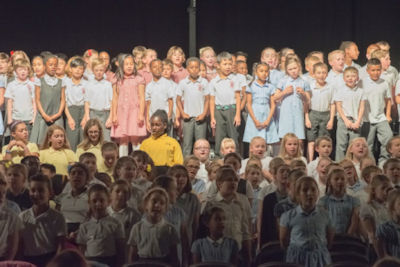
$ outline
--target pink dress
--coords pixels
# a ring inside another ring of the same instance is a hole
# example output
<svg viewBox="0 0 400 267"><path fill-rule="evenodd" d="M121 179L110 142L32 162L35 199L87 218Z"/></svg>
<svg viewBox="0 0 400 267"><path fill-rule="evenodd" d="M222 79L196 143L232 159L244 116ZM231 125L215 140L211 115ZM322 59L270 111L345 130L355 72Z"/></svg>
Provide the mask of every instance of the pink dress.
<svg viewBox="0 0 400 267"><path fill-rule="evenodd" d="M172 72L171 77L174 82L178 84L181 80L185 79L189 74L187 70L185 68L181 67L182 68L178 68L180 69L174 72Z"/></svg>
<svg viewBox="0 0 400 267"><path fill-rule="evenodd" d="M130 76L125 76L123 81L117 82L117 90L119 91L117 111L117 115L118 125L112 127L111 133L111 137L117 138L139 136L146 136L146 130L145 123L139 128L138 122L140 109L139 106L139 95L138 86L141 84L145 85L145 81L143 77L139 75L136 76L132 75Z"/></svg>
<svg viewBox="0 0 400 267"><path fill-rule="evenodd" d="M142 70L138 70L138 73L145 79L146 85L151 82L153 78L152 73L144 69L140 69Z"/></svg>

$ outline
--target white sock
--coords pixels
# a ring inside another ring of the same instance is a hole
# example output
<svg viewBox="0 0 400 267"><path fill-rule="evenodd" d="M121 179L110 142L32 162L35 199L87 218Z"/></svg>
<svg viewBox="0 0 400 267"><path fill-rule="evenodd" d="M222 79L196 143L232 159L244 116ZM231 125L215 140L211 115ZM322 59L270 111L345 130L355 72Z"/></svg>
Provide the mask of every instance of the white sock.
<svg viewBox="0 0 400 267"><path fill-rule="evenodd" d="M128 156L128 145L120 145L119 148L119 157Z"/></svg>
<svg viewBox="0 0 400 267"><path fill-rule="evenodd" d="M132 146L132 151L135 151L140 149L140 144L134 145L133 143Z"/></svg>

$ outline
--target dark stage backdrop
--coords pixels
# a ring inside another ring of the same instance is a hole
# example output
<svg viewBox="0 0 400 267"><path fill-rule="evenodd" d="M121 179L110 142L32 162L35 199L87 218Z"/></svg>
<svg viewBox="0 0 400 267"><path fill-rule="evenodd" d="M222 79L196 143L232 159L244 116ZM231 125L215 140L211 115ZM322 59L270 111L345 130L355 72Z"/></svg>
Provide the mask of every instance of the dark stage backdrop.
<svg viewBox="0 0 400 267"><path fill-rule="evenodd" d="M250 62L258 61L260 52L266 46L272 46L278 49L285 46L293 47L303 60L310 50L320 50L327 52L338 47L341 40L353 40L359 45L360 53L359 64L365 64L365 47L370 43L386 39L392 46L392 63L398 68L400 61L400 0L390 0L371 1L365 0L277 0L250 1L220 0L197 0L197 48L207 45L213 46L217 52L224 50L233 52L240 50L248 53ZM44 50L55 52L63 52L70 56L81 54L88 48L110 51L112 57L121 52L130 52L135 45L143 45L156 49L159 53L159 57L163 58L171 45L181 45L187 54L188 48L188 17L186 9L189 5L189 0L132 0L128 1L108 0L86 1L64 0L0 0L0 51L6 51L22 49L32 56Z"/></svg>

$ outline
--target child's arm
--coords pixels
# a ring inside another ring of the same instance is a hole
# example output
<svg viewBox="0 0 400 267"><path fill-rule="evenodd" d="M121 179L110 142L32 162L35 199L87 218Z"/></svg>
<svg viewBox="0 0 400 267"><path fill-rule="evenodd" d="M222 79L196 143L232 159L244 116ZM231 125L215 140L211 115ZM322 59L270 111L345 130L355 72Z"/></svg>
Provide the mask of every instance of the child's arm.
<svg viewBox="0 0 400 267"><path fill-rule="evenodd" d="M118 124L117 114L118 98L118 91L117 86L115 83L113 86L112 109L112 121L113 125L117 126Z"/></svg>
<svg viewBox="0 0 400 267"><path fill-rule="evenodd" d="M168 100L168 119L170 120L172 118L173 106L173 100L174 99L170 98Z"/></svg>
<svg viewBox="0 0 400 267"><path fill-rule="evenodd" d="M54 121L61 116L62 116L62 114L66 106L65 95L65 86L61 88L61 94L60 105L59 109L57 113L52 115L51 117L53 121Z"/></svg>
<svg viewBox="0 0 400 267"><path fill-rule="evenodd" d="M330 227L327 227L327 248L330 249L332 245L334 239L335 233L335 232L334 228Z"/></svg>
<svg viewBox="0 0 400 267"><path fill-rule="evenodd" d="M336 107L340 117L344 122L346 127L349 129L353 128L352 127L352 122L346 117L342 108L342 103L343 102L340 101L336 102Z"/></svg>
<svg viewBox="0 0 400 267"><path fill-rule="evenodd" d="M177 95L176 101L177 109L178 109L180 114L183 119L189 119L189 115L186 113L185 113L183 109L182 98L180 95Z"/></svg>
<svg viewBox="0 0 400 267"><path fill-rule="evenodd" d="M181 225L181 237L182 255L182 266L188 266L189 262L189 257L190 253L189 246L188 234L187 232L186 223Z"/></svg>
<svg viewBox="0 0 400 267"><path fill-rule="evenodd" d="M360 127L363 117L363 115L365 107L365 102L363 99L360 103L358 115L357 121L354 124L353 122L353 127L354 129L358 129Z"/></svg>
<svg viewBox="0 0 400 267"><path fill-rule="evenodd" d="M235 92L236 106L236 114L234 120L234 125L236 126L240 126L241 120L241 110L240 106L241 104L240 91L236 91L238 92Z"/></svg>
<svg viewBox="0 0 400 267"><path fill-rule="evenodd" d="M375 222L374 218L370 217L365 217L367 218L361 218L361 224L367 234L368 239L373 245L375 249L376 250L377 250L376 235L375 236L376 229Z"/></svg>
<svg viewBox="0 0 400 267"><path fill-rule="evenodd" d="M263 126L257 119L254 114L254 112L252 108L252 94L248 92L246 94L247 109L249 114L255 125L257 129L262 129L263 127Z"/></svg>
<svg viewBox="0 0 400 267"><path fill-rule="evenodd" d="M150 132L151 131L150 126L150 110L151 100L147 100L146 103L146 124L147 130Z"/></svg>
<svg viewBox="0 0 400 267"><path fill-rule="evenodd" d="M312 126L309 116L309 112L308 109L305 113L305 124L306 128L310 129Z"/></svg>
<svg viewBox="0 0 400 267"><path fill-rule="evenodd" d="M378 238L377 240L376 253L378 257L378 258L382 258L388 255L387 251L386 250L386 244L384 239Z"/></svg>
<svg viewBox="0 0 400 267"><path fill-rule="evenodd" d="M13 121L12 116L13 100L14 99L8 98L7 101L7 125L10 125L12 122Z"/></svg>
<svg viewBox="0 0 400 267"><path fill-rule="evenodd" d="M116 250L117 266L123 266L126 260L125 249L125 240L120 238L117 238L116 241Z"/></svg>
<svg viewBox="0 0 400 267"><path fill-rule="evenodd" d="M0 87L0 106L4 104L4 100L6 99L4 97L5 93L5 89L6 91L5 87Z"/></svg>
<svg viewBox="0 0 400 267"><path fill-rule="evenodd" d="M85 101L84 106L84 115L80 125L83 129L86 123L90 118L90 103L87 101ZM111 112L110 113L111 115Z"/></svg>
<svg viewBox="0 0 400 267"><path fill-rule="evenodd" d="M67 120L67 122L69 126L72 131L75 130L75 121L71 115L69 111L69 109L67 105L65 107L65 113Z"/></svg>
<svg viewBox="0 0 400 267"><path fill-rule="evenodd" d="M211 128L214 128L214 130L216 126L215 113L215 96L212 96L211 94L210 99L210 112L211 118L210 125L211 123Z"/></svg>
<svg viewBox="0 0 400 267"><path fill-rule="evenodd" d="M273 95L270 100L270 111L267 118L263 123L263 126L266 128L270 123L273 118L275 112L276 106L276 104L274 100L274 99Z"/></svg>
<svg viewBox="0 0 400 267"><path fill-rule="evenodd" d="M140 84L138 85L139 99L139 113L138 124L140 128L143 125L144 121L145 102L144 98L145 90L145 86L144 84Z"/></svg>
<svg viewBox="0 0 400 267"><path fill-rule="evenodd" d="M328 131L333 129L334 117L336 112L336 108L335 104L331 104L330 107L330 118L326 127Z"/></svg>
<svg viewBox="0 0 400 267"><path fill-rule="evenodd" d="M240 110L243 110L246 105L247 101L246 86L243 86L241 92L241 101Z"/></svg>
<svg viewBox="0 0 400 267"><path fill-rule="evenodd" d="M107 128L111 128L112 126L112 107L113 103L111 99L110 104L110 110L109 115L105 123L105 127Z"/></svg>
<svg viewBox="0 0 400 267"><path fill-rule="evenodd" d="M137 246L130 245L128 253L128 263L132 263L137 261L138 259L138 250Z"/></svg>
<svg viewBox="0 0 400 267"><path fill-rule="evenodd" d="M386 117L389 123L392 121L391 114L391 99L389 98L385 98L386 110Z"/></svg>
<svg viewBox="0 0 400 267"><path fill-rule="evenodd" d="M289 240L290 236L289 229L287 227L281 226L279 228L279 240L282 248L286 250L289 244Z"/></svg>
<svg viewBox="0 0 400 267"><path fill-rule="evenodd" d="M33 95L32 100L33 116L31 117L33 117L31 121L28 123L32 124L34 123L37 113L37 108L34 96Z"/></svg>
<svg viewBox="0 0 400 267"><path fill-rule="evenodd" d="M196 121L203 121L207 115L208 114L209 102L209 95L206 95L204 100L204 104L203 113L196 117Z"/></svg>
<svg viewBox="0 0 400 267"><path fill-rule="evenodd" d="M359 219L359 207L358 207L353 208L353 209L350 226L349 227L347 231L347 234L355 236L358 232L360 222Z"/></svg>
<svg viewBox="0 0 400 267"><path fill-rule="evenodd" d="M52 123L53 121L53 120L50 116L45 113L41 104L40 95L41 87L39 86L35 86L35 100L37 108L39 112L45 121L48 122Z"/></svg>
<svg viewBox="0 0 400 267"><path fill-rule="evenodd" d="M280 101L287 95L292 94L294 90L292 85L291 85L287 87L283 90L282 90L278 88L276 93L274 95L275 102L279 102Z"/></svg>
<svg viewBox="0 0 400 267"><path fill-rule="evenodd" d="M19 231L15 229L14 233L10 234L7 238L7 249L4 256L5 260L14 260L14 259L16 256L18 250L19 244L19 237L20 239Z"/></svg>

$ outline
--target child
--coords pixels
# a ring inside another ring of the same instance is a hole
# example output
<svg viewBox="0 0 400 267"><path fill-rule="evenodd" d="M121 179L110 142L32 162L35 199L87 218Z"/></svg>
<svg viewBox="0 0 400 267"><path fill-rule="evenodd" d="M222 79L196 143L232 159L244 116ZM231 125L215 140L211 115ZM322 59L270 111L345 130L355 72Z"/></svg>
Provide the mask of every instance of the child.
<svg viewBox="0 0 400 267"><path fill-rule="evenodd" d="M364 112L365 98L363 89L357 85L358 77L358 70L352 66L345 69L343 76L345 85L338 86L334 95L334 100L336 104L336 108L339 115L336 132L336 154L335 152L336 161L340 161L344 158L345 152L350 140L360 136L360 130Z"/></svg>
<svg viewBox="0 0 400 267"><path fill-rule="evenodd" d="M222 166L217 172L217 176L216 181L218 189L218 193L214 200L206 202L204 211L212 207L218 207L226 211L226 224L223 232L225 236L233 239L237 242L240 252L243 256L244 266L250 266L251 260L251 237L249 224L250 220L250 205L247 199L240 194L236 193L238 180L237 174L235 172L230 166Z"/></svg>
<svg viewBox="0 0 400 267"><path fill-rule="evenodd" d="M192 187L190 182L188 170L189 168L182 165L175 165L169 169L167 174L175 180L177 184L177 194L176 205L182 209L183 209L186 214L187 218L187 231L189 246L195 239L195 234L196 234L199 222L200 210L200 203L198 197L192 192Z"/></svg>
<svg viewBox="0 0 400 267"><path fill-rule="evenodd" d="M101 165L102 161L102 157L101 148L104 142L103 128L102 128L99 120L95 118L87 121L84 127L83 132L83 139L81 143L77 147L76 156L79 158L83 153L88 152L92 153L96 156L97 166L98 169Z"/></svg>
<svg viewBox="0 0 400 267"><path fill-rule="evenodd" d="M309 176L316 177L316 168L321 157L329 157L332 151L332 139L328 136L319 136L315 141L315 150L318 154L318 157L314 160L308 163L307 168L307 172Z"/></svg>
<svg viewBox="0 0 400 267"><path fill-rule="evenodd" d="M396 158L400 159L400 136L393 136L388 142L386 146L386 149L390 156L390 158ZM383 167L383 164L379 164L382 165Z"/></svg>
<svg viewBox="0 0 400 267"><path fill-rule="evenodd" d="M24 260L38 266L45 266L54 257L56 253L60 252L63 247L67 231L65 219L61 213L50 208L49 205L50 196L52 191L50 179L43 175L39 174L31 177L29 185L29 194L33 204L31 209L23 211L19 216L22 221L23 229L21 236L22 242L22 252L24 256Z"/></svg>
<svg viewBox="0 0 400 267"><path fill-rule="evenodd" d="M363 189L363 185L360 183L358 173L357 175L356 169L354 165L350 160L346 159L345 159L340 162L339 161L340 166L344 169L346 182L347 186L347 192L350 196L354 196L355 194Z"/></svg>
<svg viewBox="0 0 400 267"><path fill-rule="evenodd" d="M307 56L304 61L305 67L305 69L308 71L300 77L304 80L310 84L308 85L310 85L315 82L316 79L315 74L314 66L319 63L322 63L318 57L314 56ZM328 69L326 72L326 76L327 74L327 73Z"/></svg>
<svg viewBox="0 0 400 267"><path fill-rule="evenodd" d="M260 62L267 63L270 69L269 74L269 79L271 83L272 84L276 87L278 84L280 80L285 74L277 68L278 60L278 56L275 49L271 47L267 47L262 50L261 55Z"/></svg>
<svg viewBox="0 0 400 267"><path fill-rule="evenodd" d="M18 60L14 66L14 70L16 74L15 80L9 83L6 88L6 92L4 96L7 100L7 125L11 125L13 121L22 121L26 124L28 128L28 132L31 133L33 123L37 112L35 100L35 87L34 83L29 80L32 71L29 62L22 59ZM4 128L0 123L0 131L2 134Z"/></svg>
<svg viewBox="0 0 400 267"><path fill-rule="evenodd" d="M269 72L269 66L265 63L258 63L255 68L255 77L257 77L249 86L246 90L246 94L248 115L243 138L243 142L249 142L254 136L259 136L265 139L267 144L271 144L279 142L277 126L274 121L275 103L273 96L277 89L271 84L267 80Z"/></svg>
<svg viewBox="0 0 400 267"><path fill-rule="evenodd" d="M214 50L211 46L207 46L199 49L199 56L201 60L205 63L206 69L206 78L209 82L218 75L217 72L215 65L216 65L216 55Z"/></svg>
<svg viewBox="0 0 400 267"><path fill-rule="evenodd" d="M258 204L258 193L259 193L261 189L260 184L264 179L261 167L255 164L249 164L246 166L245 175L245 179L251 184L253 191L254 198L252 200L251 206L252 210L251 215L251 220L252 224L251 226L252 232L252 234L256 234L256 224L257 220Z"/></svg>
<svg viewBox="0 0 400 267"><path fill-rule="evenodd" d="M334 91L336 92L340 87L344 86L343 76L344 64L344 52L341 50L333 50L335 51L331 51L328 55L328 62L331 67L331 70L330 70L326 79L327 83L333 86Z"/></svg>
<svg viewBox="0 0 400 267"><path fill-rule="evenodd" d="M145 192L149 189L152 184L154 177L153 178L154 170L154 164L152 160L145 151L137 150L132 152L130 156L134 159L138 167L138 170L137 179L134 181L137 186Z"/></svg>
<svg viewBox="0 0 400 267"><path fill-rule="evenodd" d="M329 130L332 130L333 126L334 118L336 112L335 109L335 105L333 101L333 88L324 80L326 80L328 68L326 64L322 63L318 63L314 65L314 72L315 82L310 84L311 89L310 93L311 97L310 111L306 112L305 119L305 123L307 128L308 154L309 161L314 160L314 147L315 141L318 137L330 135Z"/></svg>
<svg viewBox="0 0 400 267"><path fill-rule="evenodd" d="M61 53L57 53L56 55L58 60L56 72L56 77L62 80L69 78L66 75L66 67L68 59L68 58L65 54Z"/></svg>
<svg viewBox="0 0 400 267"><path fill-rule="evenodd" d="M301 140L305 139L304 128L304 113L303 102L309 103L310 99L309 91L310 89L309 84L299 77L301 70L301 63L294 57L286 61L285 69L287 76L281 79L277 87L277 92L274 97L275 102L281 101L280 113L278 131L279 138L283 138L288 133L294 133Z"/></svg>
<svg viewBox="0 0 400 267"><path fill-rule="evenodd" d="M29 178L31 176L40 172L40 162L39 157L35 156L26 156L21 160L21 164L25 166L26 167L28 172L27 174L27 178ZM0 165L5 168L3 169L6 171L10 165L6 163L8 162L2 162L4 163ZM0 168L1 172L4 170L2 169L4 168ZM5 172L4 171L4 176L5 174Z"/></svg>
<svg viewBox="0 0 400 267"><path fill-rule="evenodd" d="M55 124L48 127L47 133L43 142L41 146L40 155L40 162L53 164L56 168L57 174L67 175L68 173L67 169L70 164L77 161L77 158L75 154L70 148L69 143L65 136L65 131L60 125Z"/></svg>
<svg viewBox="0 0 400 267"><path fill-rule="evenodd" d="M371 58L377 58L381 63L382 67L382 71L380 77L380 78L384 80L388 83L390 89L391 95L393 92L394 94L393 89L395 86L397 80L397 76L395 72L390 71L390 67L391 61L389 51L379 49L375 51L371 54ZM368 73L365 77L369 77ZM368 64L367 62L367 66L368 68Z"/></svg>
<svg viewBox="0 0 400 267"><path fill-rule="evenodd" d="M83 55L83 58L86 63L86 68L84 74L84 78L89 81L90 79L91 81L94 77L93 68L92 64L93 60L98 59L98 51L97 51L93 49L89 49L85 51Z"/></svg>
<svg viewBox="0 0 400 267"><path fill-rule="evenodd" d="M76 241L79 246L79 248L88 260L95 261L112 266L119 266L123 264L125 255L125 246L124 241L125 235L123 226L118 220L112 217L107 214L107 207L109 203L110 196L106 187L97 184L90 187L88 194L88 199L90 211L89 216L89 220L80 225Z"/></svg>
<svg viewBox="0 0 400 267"><path fill-rule="evenodd" d="M354 42L350 41L343 41L341 44L339 49L343 51L344 53L344 69L345 69L350 66L360 69L362 67L361 66L355 63L354 60L357 60L359 55L359 52L358 47Z"/></svg>
<svg viewBox="0 0 400 267"><path fill-rule="evenodd" d="M321 157L318 163L316 170L316 176L312 177L316 179L319 191L320 197L324 196L326 192L327 180L329 172L328 166L329 168L329 166L332 162L330 158L326 157Z"/></svg>
<svg viewBox="0 0 400 267"><path fill-rule="evenodd" d="M97 118L100 122L104 136L105 141L110 141L110 130L112 123L112 118L111 120L112 113L109 111L112 110L113 92L113 88L111 84L108 80L104 79L104 72L105 70L104 61L98 59L94 59L92 64L94 73L94 79L87 81L84 99L85 103L85 112L83 124L83 128L90 118Z"/></svg>
<svg viewBox="0 0 400 267"><path fill-rule="evenodd" d="M285 164L284 160L282 158L278 157L276 157L271 160L269 164L269 172L270 172L273 179L272 180L272 181L276 180L277 171L280 166ZM265 196L275 191L276 189L276 184L273 182L272 182L262 188L258 194L259 207L260 207L262 202L263 202ZM260 211L257 213L259 214L262 212Z"/></svg>
<svg viewBox="0 0 400 267"><path fill-rule="evenodd" d="M216 175L217 171L223 164L224 163L219 160L213 160L215 161L210 161L206 166L207 175L208 181L206 184L206 191L208 191L210 186L216 179Z"/></svg>
<svg viewBox="0 0 400 267"><path fill-rule="evenodd" d="M286 61L289 56L295 55L295 51L292 49L288 47L285 47L281 49L278 54L278 61L275 63L279 65L280 70L284 73L285 71Z"/></svg>
<svg viewBox="0 0 400 267"><path fill-rule="evenodd" d="M110 60L110 56L108 52L106 51L101 51L99 54L99 59L103 61L105 69L106 73L105 71L106 80L110 81L115 78L114 77L115 74L112 72L111 67ZM94 66L93 68L95 68Z"/></svg>
<svg viewBox="0 0 400 267"><path fill-rule="evenodd" d="M398 188L400 185L400 161L399 159L391 158L392 159L388 159L383 166L383 172L391 181L394 186Z"/></svg>
<svg viewBox="0 0 400 267"><path fill-rule="evenodd" d="M400 222L399 220L400 212L399 208L400 190L397 189L390 192L388 198L388 209L390 214L391 220L384 223L378 226L376 231L377 245L377 250L376 252L379 258L382 258L386 256L392 256L398 258L400 257L399 238L399 226Z"/></svg>
<svg viewBox="0 0 400 267"><path fill-rule="evenodd" d="M375 139L376 137L381 145L378 163L388 158L389 156L385 148L387 143L393 135L389 122L391 122L391 89L386 81L380 78L382 70L382 64L378 59L374 58L367 61L367 72L370 76L363 81L363 88L365 100L365 111L364 116L368 133L368 137L367 140L370 152L372 151Z"/></svg>
<svg viewBox="0 0 400 267"><path fill-rule="evenodd" d="M114 166L117 160L118 156L118 145L113 142L105 142L101 147L101 154L102 156L100 165L98 167L98 171L101 172L107 173L111 178L114 170Z"/></svg>
<svg viewBox="0 0 400 267"><path fill-rule="evenodd" d="M166 134L168 122L168 118L167 113L163 110L157 110L150 118L151 133L151 137L144 140L139 149L146 152L153 159L155 166L172 166L176 164L182 164L183 162L182 150L178 142L174 139L170 137Z"/></svg>
<svg viewBox="0 0 400 267"><path fill-rule="evenodd" d="M240 116L240 102L241 104L240 94L241 88L232 74L232 65L233 63L231 54L227 52L223 52L218 55L217 59L219 70L219 75L209 83L210 101L211 127L215 129L215 150L218 154L220 150L220 143L224 137L231 137L235 142L237 148L238 146L238 133L237 128L240 124L241 117Z"/></svg>
<svg viewBox="0 0 400 267"><path fill-rule="evenodd" d="M185 55L182 48L178 46L171 46L167 53L167 59L171 60L173 64L172 79L174 82L178 83L189 75L188 71L183 67L183 63L185 62Z"/></svg>
<svg viewBox="0 0 400 267"><path fill-rule="evenodd" d="M84 128L84 99L85 91L87 87L87 81L83 77L84 72L85 68L85 63L82 58L76 57L70 63L70 77L65 79L65 96L66 100L65 113L67 119L66 128L66 134L71 146L72 150L75 151L77 146L81 141L82 131L83 126Z"/></svg>
<svg viewBox="0 0 400 267"><path fill-rule="evenodd" d="M89 174L87 182L88 186L90 186L93 184L100 184L105 186L105 183L104 183L96 177L97 172L96 157L93 153L89 152L86 152L79 156L79 162L83 164L88 168Z"/></svg>
<svg viewBox="0 0 400 267"><path fill-rule="evenodd" d="M279 166L276 173L274 183L277 186L275 191L265 196L259 207L258 220L258 229L259 237L258 242L260 248L266 243L271 241L275 241L279 239L279 235L278 226L276 220L274 216L274 208L277 203L287 197L288 176L290 169L288 165L284 164Z"/></svg>
<svg viewBox="0 0 400 267"><path fill-rule="evenodd" d="M151 62L152 62L157 59L157 54L155 50L147 48L143 53L143 55L141 59L141 62L143 65L141 69L138 69L138 73L145 79L146 85L150 83L152 81L153 75L152 71L151 70Z"/></svg>
<svg viewBox="0 0 400 267"><path fill-rule="evenodd" d="M32 65L32 70L34 74L31 80L34 82L35 82L42 78L45 74L45 66L44 61L42 56L34 56L31 63ZM16 63L17 60L13 61ZM14 65L16 64L11 64ZM29 63L29 60L28 61Z"/></svg>
<svg viewBox="0 0 400 267"><path fill-rule="evenodd" d="M119 67L116 73L116 83L113 84L112 113L112 119L113 125L111 135L114 138L118 138L120 145L119 150L120 156L128 156L128 144L131 142L135 150L142 139L146 134L146 127L144 119L145 105L144 95L145 87L145 80L139 75L137 73L132 55L125 54L119 58Z"/></svg>
<svg viewBox="0 0 400 267"><path fill-rule="evenodd" d="M362 170L361 177L361 182L363 185L363 190L360 190L354 194L354 198L355 197L359 199L361 204L364 204L368 202L369 194L369 186L373 177L379 174L383 174L382 170L379 168L375 166L369 166Z"/></svg>
<svg viewBox="0 0 400 267"><path fill-rule="evenodd" d="M130 247L128 262L134 262L142 260L155 260L170 264L173 266L179 266L177 251L177 245L179 242L179 236L173 225L172 225L165 220L165 215L168 209L169 203L168 193L163 188L156 187L149 190L146 194L143 199L144 215L141 221L134 225L130 233L128 244Z"/></svg>
<svg viewBox="0 0 400 267"><path fill-rule="evenodd" d="M49 55L43 60L46 67L46 74L35 83L35 101L38 112L35 119L30 138L30 141L34 143L41 143L45 139L47 128L54 123L57 125L63 125L63 120L62 115L65 105L65 82L55 77L55 73L58 60L55 55Z"/></svg>
<svg viewBox="0 0 400 267"><path fill-rule="evenodd" d="M22 158L26 156L39 156L39 149L35 143L28 142L29 138L29 134L26 123L22 121L13 121L10 126L12 139L9 144L4 146L2 150L3 160L10 160L14 163L20 163Z"/></svg>
<svg viewBox="0 0 400 267"><path fill-rule="evenodd" d="M361 162L362 160L370 157L369 155L370 153L368 147L367 142L364 137L359 137L351 140L346 153L346 158L351 160L353 163L355 167L357 172L357 176L360 177L361 173L361 167L360 169Z"/></svg>
<svg viewBox="0 0 400 267"><path fill-rule="evenodd" d="M154 185L165 189L169 197L170 205L165 215L166 221L172 224L177 232L181 243L178 244L178 257L182 265L186 266L188 259L188 250L189 242L187 228L188 217L187 216L183 209L176 205L177 193L177 184L175 180L169 176L165 176L161 175L154 181Z"/></svg>
<svg viewBox="0 0 400 267"><path fill-rule="evenodd" d="M27 182L28 177L28 173L27 169L24 165L20 164L12 164L6 171L6 176L5 174L7 185L7 189L6 196L7 200L13 201L18 204L19 208L23 211L28 209L32 207L32 202L29 196L29 190L24 186Z"/></svg>
<svg viewBox="0 0 400 267"><path fill-rule="evenodd" d="M205 79L207 79L208 82L207 76L206 69L206 63L205 65L204 61L200 60L200 67L199 76Z"/></svg>
<svg viewBox="0 0 400 267"><path fill-rule="evenodd" d="M200 61L198 58L192 57L186 61L186 64L189 76L179 82L177 90L177 97L176 101L180 116L183 120L183 143L182 147L184 156L191 155L194 141L206 138L207 122L206 117L209 111L209 98L208 83L206 79L199 77ZM182 103L182 99L185 99L184 103Z"/></svg>
<svg viewBox="0 0 400 267"><path fill-rule="evenodd" d="M223 157L227 154L229 153L236 152L236 145L233 139L231 138L224 138L223 140L222 138L220 149L220 155Z"/></svg>
<svg viewBox="0 0 400 267"><path fill-rule="evenodd" d="M246 166L247 166L249 159L253 156L261 160L263 174L268 180L272 180L272 176L269 171L269 163L271 162L272 158L273 157L268 156L267 149L267 144L264 138L259 136L256 136L251 139L249 149L249 153L250 157L241 161L243 162L241 163L242 167L240 171L240 175L244 174Z"/></svg>
<svg viewBox="0 0 400 267"><path fill-rule="evenodd" d="M286 249L286 262L291 263L301 264L308 267L322 267L331 263L331 258L328 249L332 243L334 237L335 231L330 220L328 212L316 205L318 198L318 187L316 181L311 177L302 177L296 183L296 198L299 204L297 207L286 212L281 216L280 221L279 237L282 248Z"/></svg>
<svg viewBox="0 0 400 267"><path fill-rule="evenodd" d="M132 51L132 56L133 54L135 64L137 65L137 69L139 70L143 68L143 64L142 60L145 52L146 51L146 47L139 45L140 46L135 46Z"/></svg>
<svg viewBox="0 0 400 267"><path fill-rule="evenodd" d="M6 190L7 182L2 178L0 178L0 227L1 231L0 238L0 261L14 260L18 249L19 241L19 233L22 227L18 214L8 207L6 197Z"/></svg>
<svg viewBox="0 0 400 267"><path fill-rule="evenodd" d="M204 262L221 262L229 264L237 265L238 259L238 251L239 253L238 245L234 239L224 236L224 230L226 222L226 219L224 210L218 207L213 207L203 212L202 220L208 230L208 234L206 238L202 238L197 240L193 243L191 251L194 264Z"/></svg>
<svg viewBox="0 0 400 267"><path fill-rule="evenodd" d="M196 177L197 173L200 168L200 161L196 156L192 155L186 157L183 164L187 170L188 174L188 178L194 193L200 198L198 199L203 199L203 195L206 190L206 182L208 183L208 182Z"/></svg>
<svg viewBox="0 0 400 267"><path fill-rule="evenodd" d="M166 111L168 115L168 121L170 121L172 117L174 92L169 81L162 77L162 61L158 59L154 59L150 64L150 68L152 76L152 80L147 84L146 89L145 95L146 105L146 126L148 131L150 131L150 118L156 110L160 109Z"/></svg>
<svg viewBox="0 0 400 267"><path fill-rule="evenodd" d="M62 192L68 181L68 177L63 175L56 174L56 170L54 165L46 163L44 163L40 165L40 172L51 180L54 197L56 197Z"/></svg>
<svg viewBox="0 0 400 267"><path fill-rule="evenodd" d="M288 133L283 136L279 152L279 157L280 157L284 160L286 164L290 165L290 162L295 159L300 159L304 161L304 163L307 163L307 160L303 157L302 156L302 151L300 146L300 142L301 142L297 136L292 133Z"/></svg>
<svg viewBox="0 0 400 267"><path fill-rule="evenodd" d="M336 169L331 171L328 175L326 193L326 195L319 199L318 205L324 208L329 212L330 220L332 221L332 225L335 229L335 233L339 234L343 234L356 235L359 227L359 219L358 214L359 212L360 202L358 199L346 194L346 184L347 184L344 170Z"/></svg>

